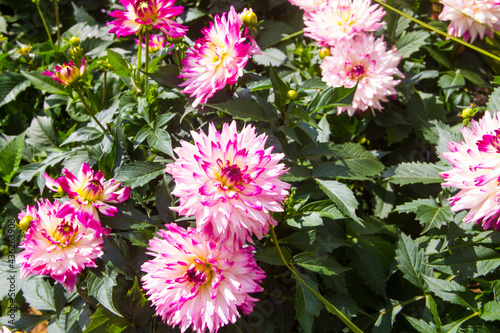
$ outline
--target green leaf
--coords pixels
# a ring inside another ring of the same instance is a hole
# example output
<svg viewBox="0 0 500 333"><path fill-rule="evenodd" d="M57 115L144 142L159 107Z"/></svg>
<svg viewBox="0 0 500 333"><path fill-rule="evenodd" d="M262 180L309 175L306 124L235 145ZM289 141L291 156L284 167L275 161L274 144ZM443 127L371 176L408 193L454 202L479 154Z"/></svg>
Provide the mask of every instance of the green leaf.
<svg viewBox="0 0 500 333"><path fill-rule="evenodd" d="M16 99L17 96L28 87L32 84L26 80L24 76L16 72L6 72L1 74L0 75L0 107Z"/></svg>
<svg viewBox="0 0 500 333"><path fill-rule="evenodd" d="M54 291L52 286L48 282L44 280L42 276L34 275L30 275L30 277L23 281L22 286L23 295L27 302L33 307L39 310L44 311L56 311L56 303L54 297Z"/></svg>
<svg viewBox="0 0 500 333"><path fill-rule="evenodd" d="M323 305L315 295L296 278L295 310L296 312L295 317L299 322L301 326L304 330L304 332L308 333L312 332L312 328L314 320L314 317L319 315ZM296 272L304 281L308 285L315 290L318 291L316 283L307 276Z"/></svg>
<svg viewBox="0 0 500 333"><path fill-rule="evenodd" d="M97 129L92 127L83 127L78 129L69 136L65 141L61 143L61 146L63 146L70 143L77 142L83 142L87 143L91 141L95 140L102 136L104 133Z"/></svg>
<svg viewBox="0 0 500 333"><path fill-rule="evenodd" d="M391 306L380 311L380 313L375 323L373 328L372 333L383 333L392 331L392 328L396 319L397 314L403 309L404 304L397 300L390 299Z"/></svg>
<svg viewBox="0 0 500 333"><path fill-rule="evenodd" d="M486 106L487 110L500 110L500 87L496 87L493 91L489 96L489 98L488 102Z"/></svg>
<svg viewBox="0 0 500 333"><path fill-rule="evenodd" d="M498 302L500 302L500 280L495 280L491 282L491 288L493 291L495 300Z"/></svg>
<svg viewBox="0 0 500 333"><path fill-rule="evenodd" d="M132 318L132 322L137 326L146 326L148 322L154 313L154 311L150 303L145 296L140 284L137 276L135 276L133 286L129 289L122 302L122 309L127 318Z"/></svg>
<svg viewBox="0 0 500 333"><path fill-rule="evenodd" d="M386 276L381 263L377 257L370 251L362 247L356 245L351 247L348 251L350 257L353 265L356 271L362 278L369 287L380 295L386 297Z"/></svg>
<svg viewBox="0 0 500 333"><path fill-rule="evenodd" d="M309 270L320 274L329 276L338 275L350 269L341 265L335 260L331 257L326 255L322 256L318 256L313 252L303 252L293 257L293 262L298 265L303 267Z"/></svg>
<svg viewBox="0 0 500 333"><path fill-rule="evenodd" d="M397 46L399 56L401 56L404 58L409 56L413 53L421 49L422 46L426 44L426 40L430 35L430 33L426 31L412 31L406 33L399 37L396 44Z"/></svg>
<svg viewBox="0 0 500 333"><path fill-rule="evenodd" d="M47 332L54 333L65 333L69 332L76 333L82 332L81 331L78 320L79 320L80 312L79 310L73 307L69 307L69 312L64 311L57 316L52 317L49 323L47 328Z"/></svg>
<svg viewBox="0 0 500 333"><path fill-rule="evenodd" d="M117 52L110 49L107 50L107 55L109 63L110 63L113 68L113 72L118 75L120 76L131 77L133 76L131 64L123 57Z"/></svg>
<svg viewBox="0 0 500 333"><path fill-rule="evenodd" d="M427 205L423 205L418 208L416 214L416 219L420 221L424 228L422 232L423 233L427 232L430 229L435 228L440 229L442 225L446 224L453 220L454 214L449 206L440 206L436 203L431 206Z"/></svg>
<svg viewBox="0 0 500 333"><path fill-rule="evenodd" d="M149 217L137 209L127 204L120 204L118 207L118 214L112 217L104 215L100 217L102 224L113 229L122 230L130 230L139 229L139 230L150 227L155 224Z"/></svg>
<svg viewBox="0 0 500 333"><path fill-rule="evenodd" d="M374 196L374 209L373 207L374 216L383 219L387 218L392 211L394 206L395 200L395 195L393 187L391 183L386 181L382 181L381 184L377 184L373 192Z"/></svg>
<svg viewBox="0 0 500 333"><path fill-rule="evenodd" d="M272 265L285 266L278 251L276 247L268 247L264 249L255 253L254 258L259 261L267 263ZM284 257L287 262L290 262L291 258L290 251L285 247L281 246L280 248ZM281 239L280 242L281 244Z"/></svg>
<svg viewBox="0 0 500 333"><path fill-rule="evenodd" d="M355 211L358 206L358 203L354 195L350 189L346 185L341 183L337 181L316 179L316 181L325 194L329 197L341 212L346 216L350 217L359 223L361 223L360 219L356 215Z"/></svg>
<svg viewBox="0 0 500 333"><path fill-rule="evenodd" d="M84 333L119 333L125 330L130 326L130 322L124 318L115 315L100 304L99 304L95 313L90 319L91 321L89 326L85 329Z"/></svg>
<svg viewBox="0 0 500 333"><path fill-rule="evenodd" d="M13 183L9 184L11 186L19 186L25 181L31 181L35 175L39 174L39 175L44 173L46 168L50 166L53 166L68 157L68 152L60 152L56 153L52 153L42 162L33 163L22 166L20 168L21 171Z"/></svg>
<svg viewBox="0 0 500 333"><path fill-rule="evenodd" d="M489 302L485 304L481 311L479 316L484 320L489 321L495 321L500 320L500 303L494 300Z"/></svg>
<svg viewBox="0 0 500 333"><path fill-rule="evenodd" d="M156 130L152 130L148 132L147 140L149 145L153 148L157 149L166 154L174 158L174 154L172 148L171 138L169 133L162 129L158 128Z"/></svg>
<svg viewBox="0 0 500 333"><path fill-rule="evenodd" d="M38 116L32 119L30 126L27 131L27 138L26 143L42 151L50 149L58 148L60 140L57 132L54 127L53 119L45 116Z"/></svg>
<svg viewBox="0 0 500 333"><path fill-rule="evenodd" d="M424 206L422 205L432 206L437 204L435 200L436 199L430 198L428 199L420 199L412 200L411 202L407 202L401 205L396 206L395 211L401 213L416 213L419 207Z"/></svg>
<svg viewBox="0 0 500 333"><path fill-rule="evenodd" d="M446 55L436 49L432 47L427 46L423 46L424 49L438 62L446 67L451 70L454 67L452 63Z"/></svg>
<svg viewBox="0 0 500 333"><path fill-rule="evenodd" d="M113 297L113 287L117 285L116 278L118 274L116 271L111 270L107 267L105 267L105 270L98 275L92 272L87 276L86 283L87 281L88 294L96 298L98 302L108 310L117 316L123 317L120 313L116 308L114 304Z"/></svg>
<svg viewBox="0 0 500 333"><path fill-rule="evenodd" d="M423 277L432 292L445 301L467 308L477 309L477 303L475 299L474 294L465 287L453 281L449 281L438 279L424 275Z"/></svg>
<svg viewBox="0 0 500 333"><path fill-rule="evenodd" d="M420 249L414 240L402 233L398 237L395 259L401 272L406 279L414 285L421 289L425 293L427 289L422 276L432 276L432 268L427 265L428 260L423 249Z"/></svg>
<svg viewBox="0 0 500 333"><path fill-rule="evenodd" d="M6 183L10 182L12 178L19 168L23 153L25 132L24 133L16 137L10 141L4 148L0 150L0 174L2 178Z"/></svg>
<svg viewBox="0 0 500 333"><path fill-rule="evenodd" d="M434 164L419 162L404 162L390 168L384 172L384 177L392 183L399 185L403 185L419 183L427 184L432 183L439 183L443 182L443 178L438 174L445 169Z"/></svg>
<svg viewBox="0 0 500 333"><path fill-rule="evenodd" d="M27 72L21 71L21 74L37 89L53 94L62 94L66 95L68 94L63 85L62 85L55 80L48 76L42 75L42 72Z"/></svg>
<svg viewBox="0 0 500 333"><path fill-rule="evenodd" d="M329 109L338 106L347 106L351 105L357 86L357 85L351 88L339 87L335 88L331 87L318 93L309 104L306 111L311 114L323 109Z"/></svg>
<svg viewBox="0 0 500 333"><path fill-rule="evenodd" d="M414 329L418 332L424 332L428 333L437 332L437 330L434 324L433 323L429 323L421 319L418 319L411 317L405 315L405 317Z"/></svg>
<svg viewBox="0 0 500 333"><path fill-rule="evenodd" d="M445 93L446 100L448 100L450 96L453 92L457 91L465 85L465 77L461 74L461 70L457 69L455 72L449 71L444 74L439 78L438 82L438 86L442 88Z"/></svg>
<svg viewBox="0 0 500 333"><path fill-rule="evenodd" d="M269 66L269 65L277 67L281 65L285 62L287 58L286 54L281 51L281 50L274 48L268 48L264 50L263 49L262 54L257 54L252 56L252 59L256 64L265 66Z"/></svg>
<svg viewBox="0 0 500 333"><path fill-rule="evenodd" d="M139 187L145 185L150 181L157 178L165 172L165 167L163 164L151 162L143 161L136 161L124 165L115 171L115 180L122 182L124 186L129 186L133 188Z"/></svg>
<svg viewBox="0 0 500 333"><path fill-rule="evenodd" d="M261 106L252 100L240 99L236 99L234 100L229 100L225 102L216 104L209 104L209 106L226 113L230 115L236 119L240 119L246 121L259 121L268 122L265 111Z"/></svg>

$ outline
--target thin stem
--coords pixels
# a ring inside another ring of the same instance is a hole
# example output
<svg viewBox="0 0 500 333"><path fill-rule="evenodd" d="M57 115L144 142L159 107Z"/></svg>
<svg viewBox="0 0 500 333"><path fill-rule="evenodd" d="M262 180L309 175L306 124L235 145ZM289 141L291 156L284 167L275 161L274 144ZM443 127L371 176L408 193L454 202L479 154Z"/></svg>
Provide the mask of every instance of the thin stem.
<svg viewBox="0 0 500 333"><path fill-rule="evenodd" d="M105 100L107 84L107 71L104 71L103 88L101 103L101 110L103 109Z"/></svg>
<svg viewBox="0 0 500 333"><path fill-rule="evenodd" d="M60 30L59 23L60 25L59 18L58 1L59 0L54 0L55 13L57 32L57 51L59 51L60 45Z"/></svg>
<svg viewBox="0 0 500 333"><path fill-rule="evenodd" d="M145 71L146 75L148 73L149 61L149 30L146 30L145 39L146 40L145 43L146 47L145 48L146 53L145 66Z"/></svg>
<svg viewBox="0 0 500 333"><path fill-rule="evenodd" d="M404 17L409 19L426 28L444 36L452 40L470 48L500 62L500 57L497 56L487 51L473 45L459 38L454 37L445 32L433 27L430 25L411 16L406 14L387 4L380 0L373 0L378 3L395 12Z"/></svg>
<svg viewBox="0 0 500 333"><path fill-rule="evenodd" d="M139 35L138 52L137 64L136 81L139 82L140 80L140 74L142 51L143 32L142 26L139 31Z"/></svg>
<svg viewBox="0 0 500 333"><path fill-rule="evenodd" d="M300 35L301 35L305 32L302 30L295 32L286 36L279 40L267 45L266 47L272 46L288 40Z"/></svg>
<svg viewBox="0 0 500 333"><path fill-rule="evenodd" d="M84 106L90 115L103 131L105 134L106 132L106 130L100 122L95 116L93 112L89 107L84 98L79 88L74 89L77 93Z"/></svg>
<svg viewBox="0 0 500 333"><path fill-rule="evenodd" d="M274 230L274 226L271 225L271 232L273 239L282 261L285 265L296 277L299 281L313 293L316 297L348 327L355 333L364 333L356 326L341 312L333 305L329 302L320 294L306 283L295 270L288 263L284 257L282 252L276 235Z"/></svg>
<svg viewBox="0 0 500 333"><path fill-rule="evenodd" d="M53 46L53 41L49 30L43 14L39 5L39 0L35 0L35 4L39 13L45 28L46 32L51 43Z"/></svg>

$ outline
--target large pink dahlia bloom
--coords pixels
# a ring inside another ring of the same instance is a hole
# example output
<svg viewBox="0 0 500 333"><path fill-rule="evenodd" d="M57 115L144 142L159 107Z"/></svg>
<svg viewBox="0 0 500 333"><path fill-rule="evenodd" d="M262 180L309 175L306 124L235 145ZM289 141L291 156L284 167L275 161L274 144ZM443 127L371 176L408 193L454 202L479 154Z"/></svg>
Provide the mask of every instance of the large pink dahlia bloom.
<svg viewBox="0 0 500 333"><path fill-rule="evenodd" d="M185 87L181 92L196 98L191 105L196 108L200 103L204 103L218 91L224 88L226 84L234 85L243 74L243 69L252 54L260 54L260 49L250 35L247 28L242 29L243 23L241 18L232 6L228 14L224 13L221 18L216 14L214 23L210 23L210 27L202 30L204 37L197 40L194 46L190 48L182 62L183 66L179 77L187 79L180 86Z"/></svg>
<svg viewBox="0 0 500 333"><path fill-rule="evenodd" d="M449 20L448 34L457 37L462 36L466 41L470 38L472 43L479 36L482 40L485 34L491 38L494 38L494 31L500 31L500 1L496 0L445 0L440 1L444 6L439 16L439 20L445 21Z"/></svg>
<svg viewBox="0 0 500 333"><path fill-rule="evenodd" d="M440 174L447 181L442 185L455 187L461 190L449 200L452 211L459 211L465 209L470 209L463 221L469 223L474 222L482 225L485 230L493 226L495 230L500 228L500 189L499 185L500 173L500 111L493 115L487 111L479 121L471 120L471 128L467 127L462 129L464 140L459 143L450 141L448 145L450 151L442 154L454 167L450 170Z"/></svg>
<svg viewBox="0 0 500 333"><path fill-rule="evenodd" d="M304 35L313 39L323 45L335 46L341 40L353 38L361 33L374 31L385 25L385 22L381 21L386 12L377 4L372 6L370 0L329 0L322 4L314 11L305 16L304 25L305 23Z"/></svg>
<svg viewBox="0 0 500 333"><path fill-rule="evenodd" d="M210 123L208 135L203 132L191 132L195 144L181 141L181 147L174 149L178 157L174 163L167 165L166 171L174 177L176 184L173 194L180 197L180 206L172 209L186 216L195 215L198 229L203 230L213 238L217 238L243 241L251 239L251 234L255 234L260 239L269 229L269 224L276 225L277 223L268 212L283 211L281 204L287 195L290 185L277 178L288 170L280 162L284 154L271 154L273 147L265 148L267 136L263 134L258 136L253 126L249 125L243 128L241 132L237 132L236 122L223 125L222 132L217 131L214 125Z"/></svg>
<svg viewBox="0 0 500 333"><path fill-rule="evenodd" d="M190 228L186 230L174 224L166 224L167 230L160 230L157 236L150 240L148 249L154 258L144 263L141 269L147 273L142 279L143 286L156 308L156 312L169 325L174 326L179 325L181 332L185 331L191 326L192 330L198 332L215 332L221 327L229 323L234 323L239 315L238 308L244 314L249 314L253 310L254 302L259 301L247 294L264 290L258 285L266 275L257 265L253 257L253 247L249 246L241 248L227 248L222 244L210 239L202 232Z"/></svg>
<svg viewBox="0 0 500 333"><path fill-rule="evenodd" d="M157 29L161 31L166 35L175 38L183 37L187 31L186 27L174 21L175 18L184 12L184 8L181 6L174 7L175 0L120 0L126 11L115 10L108 15L117 18L117 20L107 23L107 26L113 26L108 32L115 33L117 37L132 35L138 32L141 28L145 27L149 29Z"/></svg>
<svg viewBox="0 0 500 333"><path fill-rule="evenodd" d="M58 217L62 205L56 201L52 204L48 199L38 203L37 215L26 232L25 237L20 246L24 250L18 254L16 262L21 268L21 279L31 274L49 275L69 290L72 291L76 283L78 274L86 267L96 267L94 260L102 255L103 239L96 230L85 226L73 215L67 215L63 218Z"/></svg>
<svg viewBox="0 0 500 333"><path fill-rule="evenodd" d="M365 112L368 108L382 110L381 101L387 101L387 96L396 94L395 86L399 84L400 80L395 80L394 76L404 77L397 67L401 59L397 52L395 46L389 50L386 49L386 44L382 38L376 39L371 35L362 34L349 41L346 40L339 42L337 46L331 49L331 56L326 56L321 65L322 71L322 80L326 82L329 86L336 87L344 86L350 88L358 84L351 107L338 107L338 114L347 111L349 116L353 116L356 111L360 113Z"/></svg>
<svg viewBox="0 0 500 333"><path fill-rule="evenodd" d="M70 199L64 202L60 211L60 216L67 214L76 214L85 227L90 226L98 230L100 229L100 221L98 215L98 211L107 216L113 216L117 214L118 210L115 206L110 205L124 202L129 198L130 192L130 187L124 187L120 189L121 183L113 180L104 181L104 174L101 170L96 173L85 163L83 163L77 177L65 168L63 172L63 176L54 181L46 172L44 175L47 187L57 192L61 190L67 193Z"/></svg>

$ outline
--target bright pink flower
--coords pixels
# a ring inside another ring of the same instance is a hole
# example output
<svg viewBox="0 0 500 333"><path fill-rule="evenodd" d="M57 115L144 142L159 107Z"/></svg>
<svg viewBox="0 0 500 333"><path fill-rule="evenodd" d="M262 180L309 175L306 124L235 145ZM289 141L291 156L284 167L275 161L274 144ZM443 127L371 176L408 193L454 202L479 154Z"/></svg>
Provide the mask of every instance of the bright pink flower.
<svg viewBox="0 0 500 333"><path fill-rule="evenodd" d="M221 327L229 323L234 323L239 316L238 308L244 314L250 314L257 299L250 297L249 293L260 292L264 290L258 285L266 275L257 265L252 253L254 247L248 246L241 248L228 248L224 245L208 238L203 232L190 228L186 230L174 224L166 224L167 230L160 230L157 236L150 240L148 250L153 259L149 260L142 265L141 269L147 273L142 279L144 288L149 298L156 308L156 312L169 325L174 326L178 325L182 333L190 327L195 332L215 332Z"/></svg>
<svg viewBox="0 0 500 333"><path fill-rule="evenodd" d="M118 211L115 206L109 205L124 202L129 198L130 192L130 187L124 187L120 189L121 183L110 180L104 181L104 173L100 171L96 173L84 162L77 177L65 168L63 172L63 176L54 181L46 172L44 175L47 187L57 192L61 190L67 193L70 199L64 202L59 213L62 217L66 214L76 214L85 227L90 226L99 231L100 221L98 215L98 211L107 216L114 216Z"/></svg>
<svg viewBox="0 0 500 333"><path fill-rule="evenodd" d="M439 20L445 21L449 20L448 34L457 37L462 36L466 41L470 38L472 44L478 35L482 40L485 34L491 38L494 38L494 31L500 31L500 1L496 0L446 0L440 2L444 5L443 9L439 16Z"/></svg>
<svg viewBox="0 0 500 333"><path fill-rule="evenodd" d="M109 33L115 33L117 37L132 35L136 33L143 27L149 29L153 28L161 31L166 35L174 38L183 37L188 29L173 20L182 13L185 9L181 6L174 7L175 0L120 0L126 11L115 10L109 15L118 19L107 24L107 26L115 26L110 29Z"/></svg>
<svg viewBox="0 0 500 333"><path fill-rule="evenodd" d="M386 24L381 21L386 12L377 4L372 6L370 0L329 0L319 6L316 10L305 17L304 23L306 27L304 29L304 35L313 39L322 45L335 46L340 40L351 39L364 32L368 32L375 31Z"/></svg>
<svg viewBox="0 0 500 333"><path fill-rule="evenodd" d="M237 132L236 122L223 124L222 133L217 131L214 125L210 123L208 137L203 131L191 133L194 139L194 145L181 140L181 147L174 149L178 157L174 163L167 165L166 171L174 177L176 187L172 193L180 198L180 206L172 209L186 216L195 215L198 229L203 230L214 239L218 238L241 241L251 240L251 234L255 234L260 239L269 229L269 224L276 225L276 221L270 216L269 212L278 212L283 210L281 205L288 193L290 185L277 178L287 171L284 165L279 163L284 156L283 154L271 154L273 147L265 148L267 136L263 134L258 136L253 126L249 125L243 128L241 132Z"/></svg>
<svg viewBox="0 0 500 333"><path fill-rule="evenodd" d="M455 187L461 190L449 200L452 211L459 211L465 209L470 209L463 221L469 223L473 222L482 225L485 230L493 226L495 230L500 228L500 206L499 202L500 194L499 180L500 174L500 112L493 115L487 110L480 121L471 120L471 128L467 127L462 129L464 140L459 143L450 141L448 145L450 151L442 154L453 166L452 170L440 174L447 181L442 185Z"/></svg>
<svg viewBox="0 0 500 333"><path fill-rule="evenodd" d="M152 53L156 52L168 46L168 43L165 43L165 37L160 35L150 34L149 39L149 52ZM143 40L142 47L145 48L146 46L145 41L146 43L146 38L147 37L143 36ZM135 39L136 43L139 44L139 40Z"/></svg>
<svg viewBox="0 0 500 333"><path fill-rule="evenodd" d="M86 267L96 267L94 260L103 255L103 239L95 229L86 227L73 215L67 215L63 218L58 217L62 206L59 202L50 203L48 199L38 203L38 216L32 221L31 226L25 233L25 237L20 246L24 250L18 254L16 263L21 265L21 279L31 274L49 275L70 291L72 291L76 283L78 274Z"/></svg>
<svg viewBox="0 0 500 333"><path fill-rule="evenodd" d="M80 81L84 74L86 66L85 63L85 59L82 59L82 63L79 69L70 59L69 64L65 63L61 66L57 65L55 68L55 74L45 69L42 75L49 76L55 80L59 83L66 86L72 85Z"/></svg>
<svg viewBox="0 0 500 333"><path fill-rule="evenodd" d="M218 91L224 88L226 84L234 85L243 74L243 69L252 54L260 54L260 50L246 28L242 30L243 21L232 6L229 13L223 13L222 17L215 15L215 23L210 23L210 27L202 30L204 37L196 41L194 46L190 48L182 62L183 67L179 77L188 79L179 86L185 87L181 92L196 98L191 106L197 107L200 103L204 103Z"/></svg>
<svg viewBox="0 0 500 333"><path fill-rule="evenodd" d="M326 82L329 86L336 87L344 86L350 88L358 84L351 107L338 107L338 114L347 111L349 116L353 116L356 111L361 113L369 109L383 109L380 101L387 101L386 96L395 95L396 91L394 87L401 81L394 79L394 75L404 77L397 67L401 59L397 52L395 46L390 50L386 50L386 44L382 38L376 39L371 35L362 34L351 40L346 40L339 42L337 46L331 49L331 56L326 56L321 65L322 71L322 80Z"/></svg>

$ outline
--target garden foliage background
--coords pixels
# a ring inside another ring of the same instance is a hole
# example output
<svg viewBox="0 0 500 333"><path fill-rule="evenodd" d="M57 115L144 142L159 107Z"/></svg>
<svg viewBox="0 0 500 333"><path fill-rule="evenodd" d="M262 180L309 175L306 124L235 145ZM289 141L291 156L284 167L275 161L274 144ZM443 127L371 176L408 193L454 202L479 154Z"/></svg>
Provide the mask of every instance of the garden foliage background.
<svg viewBox="0 0 500 333"><path fill-rule="evenodd" d="M303 11L284 0L254 1L176 0L186 11L176 19L190 29L183 41L150 55L147 85L137 86L134 80L137 46L132 36L116 38L105 24L113 19L107 13L122 6L113 0L59 1L60 39L58 46L54 1L0 1L0 32L9 39L2 41L0 57L0 191L3 228L0 282L1 324L19 330L29 330L42 321L48 321L47 332L176 332L161 321L146 297L140 281L148 241L166 223L175 222L183 226L194 225L194 218L181 216L169 208L179 201L171 193L176 184L164 168L177 156L173 152L181 140L192 141L190 131L237 120L239 130L248 122L268 136L268 145L285 154L284 162L290 170L280 178L293 185L283 211L272 215L279 222L275 230L286 267L270 234L255 240L255 259L266 275L253 312L222 328L221 332L341 332L349 329L306 285L315 290L363 332L498 332L500 313L499 234L462 221L467 211L453 213L447 201L457 189L440 186L444 179L438 174L452 167L440 154L447 151L448 141L462 141L460 130L465 124L460 116L473 102L477 120L485 110L500 111L500 91L494 76L500 74L500 62L432 31L387 8L384 20L387 24L374 34L383 35L388 46L396 45L402 60L399 66L405 77L396 88L398 94L381 111L338 115L335 107L350 104L354 89L328 87L321 79L319 45L302 35ZM22 238L22 231L12 225L19 212L39 199L59 196L45 187L44 171L56 179L65 167L75 174L85 162L132 189L129 200L119 205L116 217L101 216L102 225L112 230L104 239L104 255L96 261L98 268L87 268L79 275L77 288L70 292L50 278L36 275L8 280L16 269L10 255ZM263 53L252 57L238 83L216 94L204 108L191 106L192 101L179 91L179 59L217 13L228 12L231 4L239 12L249 5L258 16L255 38ZM84 78L94 105L101 111L95 115L108 131L105 135L71 91L41 72L52 68L72 58L70 38L77 35L87 66ZM441 8L438 3L427 1L387 0L387 4L444 32L448 23L436 20ZM475 46L499 55L499 40L497 36L474 41ZM42 13L54 41L49 41L37 5ZM28 314L29 306L41 310L41 315ZM29 44L31 51L18 51ZM15 293L8 289L14 280Z"/></svg>

